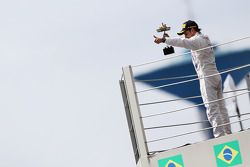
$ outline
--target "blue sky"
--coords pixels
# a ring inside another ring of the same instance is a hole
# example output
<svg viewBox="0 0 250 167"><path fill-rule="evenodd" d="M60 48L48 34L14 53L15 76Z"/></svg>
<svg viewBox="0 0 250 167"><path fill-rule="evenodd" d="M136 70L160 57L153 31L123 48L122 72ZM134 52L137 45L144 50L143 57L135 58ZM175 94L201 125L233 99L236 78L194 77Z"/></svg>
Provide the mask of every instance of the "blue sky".
<svg viewBox="0 0 250 167"><path fill-rule="evenodd" d="M121 76L121 67L131 64L137 64L148 61L162 58L162 46L156 46L153 42L153 36L157 27L163 22L169 24L172 28L170 35L175 36L181 25L187 18L188 9L184 0L166 1L134 1L130 0L122 1L109 0L105 1L96 0L86 1L74 0L70 1L60 0L26 0L20 1L14 0L0 2L0 93L0 166L11 167L40 167L97 166L114 167L118 165L122 167L135 166L118 81ZM203 31L214 41L220 43L246 36L249 36L249 1L228 1L224 0L218 1L213 0L205 1L191 0L192 9L195 20L200 24ZM249 47L249 42L243 41L229 47L234 49Z"/></svg>

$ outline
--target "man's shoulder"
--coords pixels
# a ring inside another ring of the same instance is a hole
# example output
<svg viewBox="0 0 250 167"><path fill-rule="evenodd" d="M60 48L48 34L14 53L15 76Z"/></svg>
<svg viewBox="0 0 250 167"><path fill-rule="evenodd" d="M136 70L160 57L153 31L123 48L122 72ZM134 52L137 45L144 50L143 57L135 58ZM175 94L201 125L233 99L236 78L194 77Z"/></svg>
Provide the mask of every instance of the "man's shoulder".
<svg viewBox="0 0 250 167"><path fill-rule="evenodd" d="M197 34L193 37L194 39L201 40L210 41L209 36L207 35L201 34L203 33L199 33Z"/></svg>

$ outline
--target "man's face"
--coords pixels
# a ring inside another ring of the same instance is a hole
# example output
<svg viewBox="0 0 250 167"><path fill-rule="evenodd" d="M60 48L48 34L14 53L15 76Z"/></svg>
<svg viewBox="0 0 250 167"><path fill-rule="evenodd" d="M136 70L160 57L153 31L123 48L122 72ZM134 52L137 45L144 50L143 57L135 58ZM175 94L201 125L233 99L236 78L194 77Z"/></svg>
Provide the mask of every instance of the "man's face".
<svg viewBox="0 0 250 167"><path fill-rule="evenodd" d="M194 28L192 28L184 32L185 39L186 38L190 38L194 36L197 32Z"/></svg>
<svg viewBox="0 0 250 167"><path fill-rule="evenodd" d="M186 38L191 38L192 36L192 34L191 30L188 30L184 32L185 39Z"/></svg>

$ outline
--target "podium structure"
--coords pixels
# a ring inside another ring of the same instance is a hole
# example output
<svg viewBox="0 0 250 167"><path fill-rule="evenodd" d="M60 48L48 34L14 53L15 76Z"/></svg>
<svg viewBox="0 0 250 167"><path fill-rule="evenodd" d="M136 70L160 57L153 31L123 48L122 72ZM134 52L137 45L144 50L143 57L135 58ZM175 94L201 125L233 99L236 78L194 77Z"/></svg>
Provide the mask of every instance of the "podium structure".
<svg viewBox="0 0 250 167"><path fill-rule="evenodd" d="M141 116L140 108L138 104L138 97L137 97L133 74L131 66L123 67L123 79L120 80L120 85L129 129L136 165L138 167L235 167L250 167L250 130L246 130L229 135L204 141L197 143L184 146L165 151L157 152L153 154L149 154L143 123Z"/></svg>

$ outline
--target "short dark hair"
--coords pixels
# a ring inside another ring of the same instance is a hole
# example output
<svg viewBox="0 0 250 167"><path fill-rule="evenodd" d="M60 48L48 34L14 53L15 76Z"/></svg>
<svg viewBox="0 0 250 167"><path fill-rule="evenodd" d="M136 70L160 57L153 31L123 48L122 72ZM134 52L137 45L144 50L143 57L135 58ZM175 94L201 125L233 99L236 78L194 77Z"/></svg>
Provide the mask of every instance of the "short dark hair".
<svg viewBox="0 0 250 167"><path fill-rule="evenodd" d="M202 30L200 28L196 27L194 27L195 31L200 32Z"/></svg>

